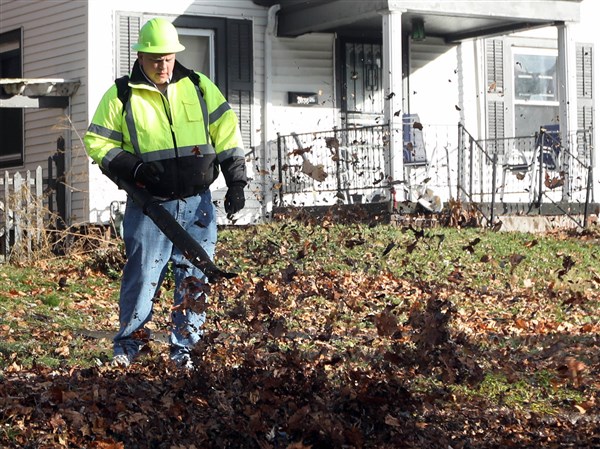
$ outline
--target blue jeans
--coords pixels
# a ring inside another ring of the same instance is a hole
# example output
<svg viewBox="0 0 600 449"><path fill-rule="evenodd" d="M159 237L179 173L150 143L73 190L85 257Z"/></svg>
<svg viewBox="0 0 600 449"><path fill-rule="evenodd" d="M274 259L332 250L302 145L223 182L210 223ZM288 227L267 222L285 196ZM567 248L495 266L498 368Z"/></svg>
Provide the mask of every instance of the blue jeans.
<svg viewBox="0 0 600 449"><path fill-rule="evenodd" d="M202 295L202 284L207 280L202 271L191 264L142 210L138 205L128 198L123 223L123 234L127 259L123 272L120 291L119 310L120 330L114 338L114 355L127 354L134 357L145 343L134 334L152 319L153 301L160 288L170 261L175 281L174 308L172 315L172 327L170 337L171 355L176 356L178 352L190 350L200 339L205 318L205 313L182 307L183 303L187 304ZM216 214L210 191L182 200L165 201L161 205L175 217L178 223L202 246L211 259L214 257L217 235Z"/></svg>

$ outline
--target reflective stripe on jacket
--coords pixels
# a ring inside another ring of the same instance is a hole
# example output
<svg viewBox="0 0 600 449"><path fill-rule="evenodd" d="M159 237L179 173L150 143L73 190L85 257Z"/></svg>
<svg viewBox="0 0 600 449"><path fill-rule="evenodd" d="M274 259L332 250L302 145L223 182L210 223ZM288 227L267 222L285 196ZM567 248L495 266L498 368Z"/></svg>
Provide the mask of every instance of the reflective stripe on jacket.
<svg viewBox="0 0 600 449"><path fill-rule="evenodd" d="M243 145L237 116L215 84L199 72L200 87L190 80L189 70L176 61L172 78L165 95L147 81L137 61L133 68L129 83L130 97L124 106L119 98L116 85L112 86L103 96L84 138L85 146L91 158L112 175L122 176L130 171L138 160L160 164L162 168L158 184L146 187L153 195L165 198L181 198L205 191L217 178L220 166L228 186L247 184ZM126 151L137 158L122 154ZM127 167L118 167L125 163Z"/></svg>

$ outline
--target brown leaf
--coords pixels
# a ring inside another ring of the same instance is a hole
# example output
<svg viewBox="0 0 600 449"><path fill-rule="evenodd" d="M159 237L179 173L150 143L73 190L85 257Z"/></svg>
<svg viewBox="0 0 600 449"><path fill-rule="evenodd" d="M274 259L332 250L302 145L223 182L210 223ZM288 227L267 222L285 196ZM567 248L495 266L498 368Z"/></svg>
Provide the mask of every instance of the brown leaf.
<svg viewBox="0 0 600 449"><path fill-rule="evenodd" d="M461 248L466 251L467 251L472 254L474 253L474 248L481 240L480 238L476 238L470 242L466 245Z"/></svg>
<svg viewBox="0 0 600 449"><path fill-rule="evenodd" d="M293 150L290 154L290 155L295 156L301 156L306 153L310 152L312 150L312 146L304 148L300 148Z"/></svg>
<svg viewBox="0 0 600 449"><path fill-rule="evenodd" d="M563 255L562 263L562 267L563 268L558 271L558 276L560 280L564 275L565 275L575 266L575 262L570 255Z"/></svg>
<svg viewBox="0 0 600 449"><path fill-rule="evenodd" d="M408 254L411 254L415 249L418 243L418 240L416 240L411 243L407 245L406 250Z"/></svg>
<svg viewBox="0 0 600 449"><path fill-rule="evenodd" d="M459 284L465 281L464 276L458 267L454 267L453 271L448 275L448 281L455 284Z"/></svg>
<svg viewBox="0 0 600 449"><path fill-rule="evenodd" d="M287 330L285 319L281 318L273 320L272 320L269 325L268 332L275 338L280 338L284 335Z"/></svg>
<svg viewBox="0 0 600 449"><path fill-rule="evenodd" d="M580 361L573 357L567 357L564 364L558 367L557 370L560 376L569 380L576 387L581 386L583 382L582 377L583 374L586 369L586 364Z"/></svg>
<svg viewBox="0 0 600 449"><path fill-rule="evenodd" d="M544 184L547 188L552 190L553 189L560 187L564 185L564 175L557 177L550 178L549 172L545 172L545 179Z"/></svg>
<svg viewBox="0 0 600 449"><path fill-rule="evenodd" d="M530 241L525 243L525 247L530 248L534 247L535 246L539 243L537 239L534 239Z"/></svg>
<svg viewBox="0 0 600 449"><path fill-rule="evenodd" d="M296 268L294 265L290 263L285 269L281 270L282 281L289 285L297 274L298 273Z"/></svg>
<svg viewBox="0 0 600 449"><path fill-rule="evenodd" d="M325 144L327 148L338 150L340 146L340 143L338 139L334 137L329 137L325 139Z"/></svg>
<svg viewBox="0 0 600 449"><path fill-rule="evenodd" d="M124 443L122 442L115 441L111 439L100 439L92 442L90 447L93 449L125 449Z"/></svg>
<svg viewBox="0 0 600 449"><path fill-rule="evenodd" d="M500 220L493 225L492 230L493 232L497 232L500 231L501 228L503 224L504 223Z"/></svg>
<svg viewBox="0 0 600 449"><path fill-rule="evenodd" d="M509 257L509 261L511 266L511 271L510 269L511 274L513 273L515 269L525 258L525 256L518 254L513 254Z"/></svg>
<svg viewBox="0 0 600 449"><path fill-rule="evenodd" d="M306 445L302 442L295 442L286 446L286 449L312 449L313 445Z"/></svg>
<svg viewBox="0 0 600 449"><path fill-rule="evenodd" d="M70 349L68 345L65 345L55 348L54 353L59 356L68 357L70 353Z"/></svg>
<svg viewBox="0 0 600 449"><path fill-rule="evenodd" d="M49 422L53 429L57 430L67 425L61 414L57 413L50 418Z"/></svg>
<svg viewBox="0 0 600 449"><path fill-rule="evenodd" d="M525 320L521 318L516 318L515 321L515 326L520 329L525 330L527 330L529 327L529 323Z"/></svg>
<svg viewBox="0 0 600 449"><path fill-rule="evenodd" d="M358 246L364 245L366 243L364 239L360 238L358 239L349 239L344 241L344 245L345 247L350 249L354 248Z"/></svg>
<svg viewBox="0 0 600 449"><path fill-rule="evenodd" d="M384 422L388 425L394 427L400 427L403 425L402 424L399 419L389 414L386 414Z"/></svg>
<svg viewBox="0 0 600 449"><path fill-rule="evenodd" d="M375 316L375 323L377 330L378 335L382 337L389 337L395 334L398 330L398 318L387 308L379 314Z"/></svg>

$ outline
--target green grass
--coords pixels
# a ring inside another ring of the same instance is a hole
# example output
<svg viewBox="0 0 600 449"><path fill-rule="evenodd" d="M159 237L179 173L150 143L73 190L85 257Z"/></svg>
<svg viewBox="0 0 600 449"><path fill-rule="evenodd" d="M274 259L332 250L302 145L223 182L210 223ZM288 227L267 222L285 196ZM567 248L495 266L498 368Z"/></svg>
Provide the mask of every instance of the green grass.
<svg viewBox="0 0 600 449"><path fill-rule="evenodd" d="M592 285L591 274L600 272L600 262L595 254L596 241L577 239L557 239L551 236L537 236L529 234L493 232L488 230L472 228L463 229L445 228L426 229L418 240L412 231L388 225L368 226L362 225L303 226L296 223L272 224L243 231L251 234L244 239L245 251L235 245L237 231L230 229L221 232L220 241L228 254L224 263L242 270L252 268L257 275L267 275L284 269L290 262L302 269L316 263L325 270L353 270L369 273L388 271L405 278L428 282L444 282L453 271L461 273L469 287L489 290L524 287L531 284L535 290L543 290L552 282L555 287L582 290ZM570 256L574 265L562 275L563 259ZM388 253L384 254L389 245L394 245ZM479 239L479 243L470 244Z"/></svg>
<svg viewBox="0 0 600 449"><path fill-rule="evenodd" d="M543 365L538 371L523 369L511 382L497 367L502 364L513 366L546 348L544 340L553 334L567 342L571 338L585 342L586 334L577 335L585 325L595 326L599 322L598 303L589 296L598 285L600 269L596 239L566 235L538 235L496 232L483 229L433 228L416 231L388 225L305 224L291 220L246 228L221 229L216 261L222 268L240 273L239 284L220 292L209 313L210 323L218 322L221 330L232 334L231 350L250 343L261 345L265 336L247 326L253 316L261 327L277 316L285 321L286 331L304 336L296 339L274 339L268 344L282 352L301 351L313 357L338 357L341 361L328 371L331 381L344 383L343 371L378 369L389 370L388 354L417 357L419 349L410 338L416 330L407 325L410 315L432 295L451 301L457 311L450 324L453 338L466 338L484 370L484 378L477 386L452 385L453 393L467 399L486 400L493 404L550 413L560 404L582 402L582 393ZM111 342L81 337L79 330L115 331L120 266L113 254L40 261L33 267L0 265L0 370L7 370L14 362L24 367L94 366L110 359ZM414 375L410 382L416 394L430 394L440 388L440 366ZM386 306L394 313L402 331L397 340L377 335L375 319ZM171 292L167 287L162 299L155 306L156 327L167 329ZM253 293L257 282L271 283L273 304L268 312L252 310L265 302ZM246 317L232 318L232 311L241 304L246 308ZM320 339L328 325L333 335L332 340ZM539 336L539 346L527 340L533 335ZM291 266L298 273L285 280Z"/></svg>
<svg viewBox="0 0 600 449"><path fill-rule="evenodd" d="M582 403L586 400L585 396L578 390L561 385L553 384L554 375L547 371L541 371L525 378L510 382L504 374L488 374L476 389L469 389L462 386L453 386L452 391L456 394L460 394L466 397L483 399L494 404L507 407L513 410L521 411L528 410L533 412L551 415L556 414L558 409L557 405Z"/></svg>

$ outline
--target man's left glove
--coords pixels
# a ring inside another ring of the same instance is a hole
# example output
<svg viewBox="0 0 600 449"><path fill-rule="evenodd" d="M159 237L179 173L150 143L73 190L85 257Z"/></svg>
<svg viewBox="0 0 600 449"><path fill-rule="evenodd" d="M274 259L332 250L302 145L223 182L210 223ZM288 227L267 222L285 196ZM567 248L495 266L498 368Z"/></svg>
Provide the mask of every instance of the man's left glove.
<svg viewBox="0 0 600 449"><path fill-rule="evenodd" d="M153 162L147 163L141 162L137 164L133 171L133 177L136 183L140 184L143 186L148 186L160 183L160 176L164 171L161 165Z"/></svg>
<svg viewBox="0 0 600 449"><path fill-rule="evenodd" d="M228 188L225 198L224 204L226 213L229 215L233 215L242 209L245 205L244 186L242 185L233 185Z"/></svg>

